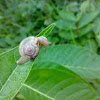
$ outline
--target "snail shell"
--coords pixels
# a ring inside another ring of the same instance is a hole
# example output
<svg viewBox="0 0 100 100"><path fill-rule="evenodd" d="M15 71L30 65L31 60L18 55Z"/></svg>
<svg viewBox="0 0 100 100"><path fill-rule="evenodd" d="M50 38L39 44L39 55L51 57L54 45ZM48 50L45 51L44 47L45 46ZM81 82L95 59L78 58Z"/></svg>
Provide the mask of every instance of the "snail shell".
<svg viewBox="0 0 100 100"><path fill-rule="evenodd" d="M21 58L16 62L19 64L21 64L31 59L33 59L37 57L38 56L41 44L43 44L46 48L51 42L48 41L46 37L42 36L38 37L31 36L29 37L28 37L21 41L20 45L19 46L19 52L21 56Z"/></svg>

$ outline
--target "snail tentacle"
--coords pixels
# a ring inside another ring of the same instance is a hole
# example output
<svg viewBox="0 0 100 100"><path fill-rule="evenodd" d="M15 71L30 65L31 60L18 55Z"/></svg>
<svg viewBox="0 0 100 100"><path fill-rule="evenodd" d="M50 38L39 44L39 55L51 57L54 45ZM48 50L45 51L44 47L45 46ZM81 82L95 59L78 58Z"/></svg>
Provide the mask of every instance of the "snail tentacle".
<svg viewBox="0 0 100 100"><path fill-rule="evenodd" d="M46 49L48 45L52 43L53 42L49 42L46 37L42 36L38 37L38 39L39 43L44 45L45 47Z"/></svg>

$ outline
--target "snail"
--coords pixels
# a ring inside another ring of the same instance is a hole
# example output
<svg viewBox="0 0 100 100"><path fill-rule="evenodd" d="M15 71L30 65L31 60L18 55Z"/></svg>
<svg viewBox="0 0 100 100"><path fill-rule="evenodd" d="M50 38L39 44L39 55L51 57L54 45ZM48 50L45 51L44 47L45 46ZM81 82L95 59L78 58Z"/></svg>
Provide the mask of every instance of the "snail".
<svg viewBox="0 0 100 100"><path fill-rule="evenodd" d="M18 59L17 64L21 64L24 63L29 60L32 59L36 58L38 56L41 45L44 45L46 49L48 45L52 43L48 41L46 37L42 36L38 37L30 36L22 40L19 46L19 52L21 56L19 60Z"/></svg>

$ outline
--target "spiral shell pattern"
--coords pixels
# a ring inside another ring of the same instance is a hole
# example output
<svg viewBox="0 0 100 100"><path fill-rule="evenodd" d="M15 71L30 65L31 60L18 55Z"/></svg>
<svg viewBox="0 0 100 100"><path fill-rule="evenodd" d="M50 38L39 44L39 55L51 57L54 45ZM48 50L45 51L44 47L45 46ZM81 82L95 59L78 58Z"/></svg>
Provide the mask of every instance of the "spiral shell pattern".
<svg viewBox="0 0 100 100"><path fill-rule="evenodd" d="M22 57L27 59L27 58L31 59L37 56L39 52L39 45L36 37L32 36L30 37L28 37L21 41L20 45L19 46L19 50L20 54Z"/></svg>

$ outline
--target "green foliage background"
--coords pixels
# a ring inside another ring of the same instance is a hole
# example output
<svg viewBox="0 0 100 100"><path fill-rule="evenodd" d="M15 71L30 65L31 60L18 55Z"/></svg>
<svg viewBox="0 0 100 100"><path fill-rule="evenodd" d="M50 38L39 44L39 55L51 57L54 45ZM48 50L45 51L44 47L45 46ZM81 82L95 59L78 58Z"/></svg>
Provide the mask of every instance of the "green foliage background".
<svg viewBox="0 0 100 100"><path fill-rule="evenodd" d="M10 48L18 45L21 40L26 37L31 35L34 36L36 35L45 27L54 22L56 23L56 28L48 38L49 38L49 40L57 44L66 43L67 43L84 46L95 52L97 52L100 45L100 1L98 0L52 0L6 0L0 0L0 48ZM1 50L0 50L1 52L3 51Z"/></svg>

